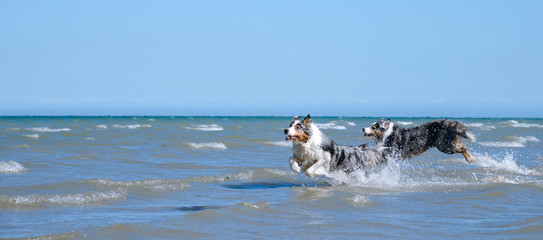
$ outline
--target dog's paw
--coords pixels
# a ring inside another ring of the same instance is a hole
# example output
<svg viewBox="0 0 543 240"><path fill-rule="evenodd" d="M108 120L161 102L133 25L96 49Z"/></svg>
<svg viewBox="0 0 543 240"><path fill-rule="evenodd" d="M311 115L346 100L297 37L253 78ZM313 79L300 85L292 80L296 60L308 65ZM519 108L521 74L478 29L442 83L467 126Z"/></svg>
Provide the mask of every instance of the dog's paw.
<svg viewBox="0 0 543 240"><path fill-rule="evenodd" d="M297 161L296 162L296 158L292 157L289 161L291 166L292 171L297 172L295 173L300 173L301 171L301 169Z"/></svg>

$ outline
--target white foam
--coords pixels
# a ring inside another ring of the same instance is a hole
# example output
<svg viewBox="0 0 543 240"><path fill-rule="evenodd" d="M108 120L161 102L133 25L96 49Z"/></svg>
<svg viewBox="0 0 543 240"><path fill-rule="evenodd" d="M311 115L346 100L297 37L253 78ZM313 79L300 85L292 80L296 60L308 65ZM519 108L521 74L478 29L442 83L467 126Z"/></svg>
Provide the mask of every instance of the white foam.
<svg viewBox="0 0 543 240"><path fill-rule="evenodd" d="M522 128L529 128L534 127L543 128L543 125L539 124L525 123L518 123L520 122L513 120L509 120L511 121L507 121L506 123L513 127Z"/></svg>
<svg viewBox="0 0 543 240"><path fill-rule="evenodd" d="M227 148L227 147L224 143L216 142L211 142L207 143L187 143L191 148L196 149L211 149L226 150Z"/></svg>
<svg viewBox="0 0 543 240"><path fill-rule="evenodd" d="M413 122L407 121L395 121L396 123L400 125L404 125L405 126L414 124Z"/></svg>
<svg viewBox="0 0 543 240"><path fill-rule="evenodd" d="M27 129L36 132L56 132L71 131L71 129L69 128L62 128L54 129L47 127L39 127L35 128L29 128Z"/></svg>
<svg viewBox="0 0 543 240"><path fill-rule="evenodd" d="M6 174L15 173L19 173L24 171L27 170L24 166L19 163L16 162L11 160L6 161L8 162L0 162L0 173Z"/></svg>
<svg viewBox="0 0 543 240"><path fill-rule="evenodd" d="M96 125L96 128L103 129L108 129L107 125L100 124L102 125Z"/></svg>
<svg viewBox="0 0 543 240"><path fill-rule="evenodd" d="M275 141L271 142L262 142L263 144L276 146L283 147L293 147L292 142L286 141Z"/></svg>
<svg viewBox="0 0 543 240"><path fill-rule="evenodd" d="M486 125L482 123L463 123L466 127L479 128L481 128L483 130L489 130L496 129L496 127L494 126L489 125L489 126Z"/></svg>
<svg viewBox="0 0 543 240"><path fill-rule="evenodd" d="M120 128L135 129L144 127L148 128L152 126L151 125L145 124L142 125L138 124L135 124L131 125L113 125L114 128Z"/></svg>
<svg viewBox="0 0 543 240"><path fill-rule="evenodd" d="M354 122L346 121L346 124L350 126L356 126L356 124Z"/></svg>
<svg viewBox="0 0 543 240"><path fill-rule="evenodd" d="M32 134L24 135L24 137L26 137L34 139L38 139L39 138L39 134L35 133L36 134Z"/></svg>
<svg viewBox="0 0 543 240"><path fill-rule="evenodd" d="M526 175L540 175L538 172L527 168L526 166L519 165L515 162L514 157L512 153L508 153L503 157L491 157L486 153L485 155L475 154L476 161L475 164L483 167L501 171L505 171L511 173Z"/></svg>
<svg viewBox="0 0 543 240"><path fill-rule="evenodd" d="M484 146L499 147L513 147L517 148L526 147L525 143L530 142L539 142L540 140L535 137L531 136L522 137L514 136L512 137L507 137L512 140L511 141L493 142L480 142L478 143Z"/></svg>
<svg viewBox="0 0 543 240"><path fill-rule="evenodd" d="M346 130L346 127L341 125L338 125L334 122L331 122L327 123L313 123L320 129L327 129L342 130Z"/></svg>
<svg viewBox="0 0 543 240"><path fill-rule="evenodd" d="M370 199L366 196L358 194L357 195L350 197L347 198L347 202L348 202L353 205L357 206L361 206L366 205L370 203L371 203L371 199Z"/></svg>
<svg viewBox="0 0 543 240"><path fill-rule="evenodd" d="M345 184L353 186L358 186L373 187L385 189L388 189L400 187L405 187L408 181L402 181L402 174L401 167L399 162L393 159L389 159L385 166L381 170L374 172L366 172L365 170L361 170L355 171L349 174L346 174L340 171L334 172L328 175L332 180L334 185L340 185Z"/></svg>
<svg viewBox="0 0 543 240"><path fill-rule="evenodd" d="M98 203L103 201L112 200L116 200L125 199L127 195L126 191L121 189L113 191L98 192L78 193L70 194L48 195L40 195L36 194L20 196L8 196L4 195L0 196L0 203L5 203L11 205L24 207L25 206L29 207L35 205L80 205Z"/></svg>
<svg viewBox="0 0 543 240"><path fill-rule="evenodd" d="M80 181L87 183L102 186L112 187L133 188L141 188L148 189L154 191L161 192L179 190L183 190L188 189L190 185L182 180L178 179L172 179L174 180L166 179L148 179L132 181L116 181L108 179L93 179L89 180Z"/></svg>
<svg viewBox="0 0 543 240"><path fill-rule="evenodd" d="M216 124L213 124L209 125L195 125L192 127L185 127L185 129L201 131L223 131L224 129L224 128Z"/></svg>

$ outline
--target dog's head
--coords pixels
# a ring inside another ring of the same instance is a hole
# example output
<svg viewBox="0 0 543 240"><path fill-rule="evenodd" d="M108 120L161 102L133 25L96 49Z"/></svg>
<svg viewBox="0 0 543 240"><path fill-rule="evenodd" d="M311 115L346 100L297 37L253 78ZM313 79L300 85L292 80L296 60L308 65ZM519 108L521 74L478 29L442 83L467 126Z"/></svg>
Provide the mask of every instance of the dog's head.
<svg viewBox="0 0 543 240"><path fill-rule="evenodd" d="M384 120L383 118L378 121L374 123L368 128L363 128L364 135L367 137L374 137L378 140L381 141L387 131L390 132L390 129L394 126L391 123L390 119Z"/></svg>
<svg viewBox="0 0 543 240"><path fill-rule="evenodd" d="M297 142L295 141L306 143L311 135L311 128L312 120L309 114L302 120L301 121L300 116L295 116L290 124L289 128L285 129L284 132L287 136L286 139L288 141L292 141Z"/></svg>

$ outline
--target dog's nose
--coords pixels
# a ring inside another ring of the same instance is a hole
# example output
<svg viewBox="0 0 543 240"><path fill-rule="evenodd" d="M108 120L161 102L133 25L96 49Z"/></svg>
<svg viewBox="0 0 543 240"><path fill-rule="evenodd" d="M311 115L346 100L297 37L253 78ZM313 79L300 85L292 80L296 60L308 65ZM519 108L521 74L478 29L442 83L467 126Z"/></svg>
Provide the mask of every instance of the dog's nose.
<svg viewBox="0 0 543 240"><path fill-rule="evenodd" d="M284 132L284 134L288 134L288 129L285 129Z"/></svg>

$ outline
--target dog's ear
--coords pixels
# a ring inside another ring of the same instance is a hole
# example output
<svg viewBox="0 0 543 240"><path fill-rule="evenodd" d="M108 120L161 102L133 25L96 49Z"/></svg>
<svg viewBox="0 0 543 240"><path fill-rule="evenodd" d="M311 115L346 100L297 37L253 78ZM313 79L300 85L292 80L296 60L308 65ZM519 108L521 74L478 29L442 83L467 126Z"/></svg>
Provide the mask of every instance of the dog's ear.
<svg viewBox="0 0 543 240"><path fill-rule="evenodd" d="M383 124L383 128L387 129L388 128L389 128L391 121L392 120L388 119L384 121Z"/></svg>
<svg viewBox="0 0 543 240"><path fill-rule="evenodd" d="M312 121L311 117L309 114L304 118L303 123L307 128L310 128Z"/></svg>
<svg viewBox="0 0 543 240"><path fill-rule="evenodd" d="M301 117L297 115L293 117L295 118L292 119L292 122L296 120L299 120L300 118Z"/></svg>

